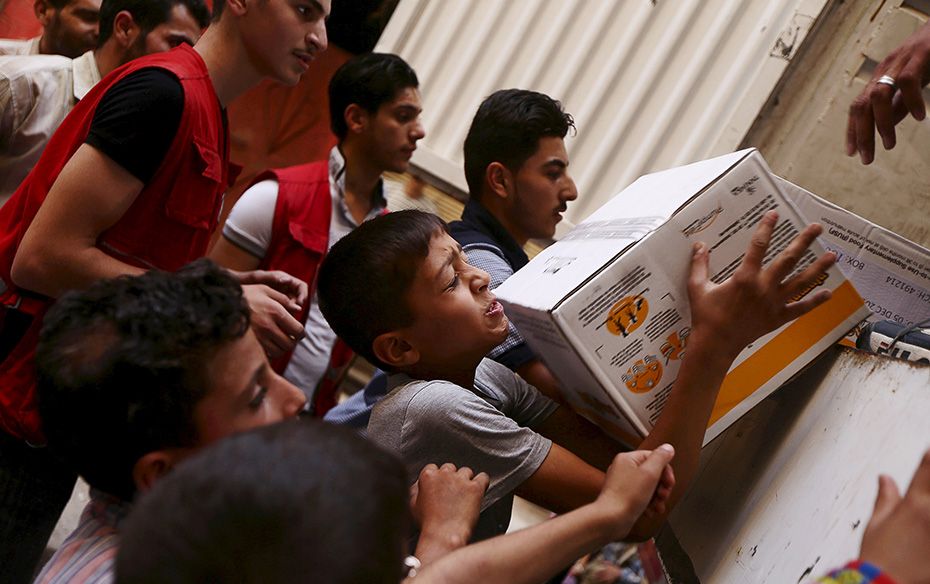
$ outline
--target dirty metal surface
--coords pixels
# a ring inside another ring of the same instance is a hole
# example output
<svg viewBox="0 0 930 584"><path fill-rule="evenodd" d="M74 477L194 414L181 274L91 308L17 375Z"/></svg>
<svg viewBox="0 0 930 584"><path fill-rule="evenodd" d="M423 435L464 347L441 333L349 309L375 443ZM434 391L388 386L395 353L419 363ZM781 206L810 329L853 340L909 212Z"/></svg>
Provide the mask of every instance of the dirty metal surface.
<svg viewBox="0 0 930 584"><path fill-rule="evenodd" d="M700 580L706 584L807 582L857 556L862 534L872 512L879 473L890 474L904 490L924 450L930 446L930 367L839 348L830 352L798 378L765 400L703 450L700 471L686 498L678 505L670 521Z"/></svg>

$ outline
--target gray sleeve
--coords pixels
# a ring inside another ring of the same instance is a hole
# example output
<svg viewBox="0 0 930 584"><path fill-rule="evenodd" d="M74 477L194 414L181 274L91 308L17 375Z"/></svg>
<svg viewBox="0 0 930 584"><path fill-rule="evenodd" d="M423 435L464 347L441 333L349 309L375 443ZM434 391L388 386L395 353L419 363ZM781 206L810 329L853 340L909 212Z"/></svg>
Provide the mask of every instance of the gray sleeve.
<svg viewBox="0 0 930 584"><path fill-rule="evenodd" d="M538 391L535 387L529 384L518 375L503 365L489 359L485 359L478 368L475 381L476 389L490 395L492 400L500 404L501 411L522 426L533 428L544 421L558 408L558 404Z"/></svg>
<svg viewBox="0 0 930 584"><path fill-rule="evenodd" d="M234 205L224 226L222 233L225 238L238 247L260 259L264 258L266 251L270 244L273 228L274 214L278 193L278 183L273 180L266 180L255 184L244 192Z"/></svg>
<svg viewBox="0 0 930 584"><path fill-rule="evenodd" d="M490 277L490 289L493 290L509 278L513 273L512 268L501 255L490 247L483 244L472 244L463 248L467 255L468 263L487 272ZM508 326L508 335L504 342L494 348L488 353L488 357L503 364L513 370L537 358L511 321Z"/></svg>
<svg viewBox="0 0 930 584"><path fill-rule="evenodd" d="M505 496L511 494L541 466L551 447L551 441L512 420L476 395L453 384L439 381L426 384L409 402L403 426L402 455L409 469L417 471L429 463L440 465L450 462L458 466L467 466L475 472L486 472L490 478L490 485L482 503L482 511Z"/></svg>

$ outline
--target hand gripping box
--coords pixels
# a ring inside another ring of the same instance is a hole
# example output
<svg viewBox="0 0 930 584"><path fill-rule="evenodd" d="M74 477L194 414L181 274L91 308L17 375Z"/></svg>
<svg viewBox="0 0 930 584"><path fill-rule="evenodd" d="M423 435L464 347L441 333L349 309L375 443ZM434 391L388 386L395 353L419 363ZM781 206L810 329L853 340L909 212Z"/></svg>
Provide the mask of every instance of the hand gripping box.
<svg viewBox="0 0 930 584"><path fill-rule="evenodd" d="M575 410L618 437L645 436L654 425L670 393L688 344L690 317L686 285L693 242L702 240L711 248L710 267L713 281L721 282L735 271L762 215L771 208L779 212L766 264L806 225L759 153L750 149L689 165L643 176L577 226L567 236L546 249L494 291L518 329L559 380ZM811 292L822 287L833 291L832 300L748 346L736 359L721 388L704 440L705 444L786 381L870 313L857 292L836 266L825 273ZM808 265L825 250L816 242L797 269Z"/></svg>

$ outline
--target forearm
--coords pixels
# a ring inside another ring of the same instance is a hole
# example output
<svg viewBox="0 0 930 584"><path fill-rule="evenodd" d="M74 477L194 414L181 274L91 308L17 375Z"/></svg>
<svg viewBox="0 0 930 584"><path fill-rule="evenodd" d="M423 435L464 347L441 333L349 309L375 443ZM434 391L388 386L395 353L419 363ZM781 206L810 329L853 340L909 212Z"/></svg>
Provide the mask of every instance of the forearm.
<svg viewBox="0 0 930 584"><path fill-rule="evenodd" d="M595 506L591 504L564 515L551 519L533 527L465 547L448 555L422 570L416 578L416 582L470 583L475 582L527 584L543 581L581 556L609 542L611 530Z"/></svg>
<svg viewBox="0 0 930 584"><path fill-rule="evenodd" d="M715 350L715 344L704 339L699 331L695 331L689 340L689 347L670 396L655 426L639 447L646 450L652 450L664 443L671 444L675 449L676 454L672 465L677 480L667 506L670 511L687 489L697 470L704 436L708 422L722 382L735 357L730 352ZM658 526L664 521L664 517L655 519L652 523Z"/></svg>
<svg viewBox="0 0 930 584"><path fill-rule="evenodd" d="M468 536L464 535L462 531L453 529L449 531L441 532L427 529L421 532L414 555L420 560L421 564L425 566L433 563L453 552L467 545L468 541Z"/></svg>
<svg viewBox="0 0 930 584"><path fill-rule="evenodd" d="M12 279L17 286L43 295L55 298L70 290L86 288L98 280L114 278L123 275L137 275L146 271L111 257L93 245L86 243L80 246L60 245L40 245L36 247L21 247L14 260L11 272Z"/></svg>

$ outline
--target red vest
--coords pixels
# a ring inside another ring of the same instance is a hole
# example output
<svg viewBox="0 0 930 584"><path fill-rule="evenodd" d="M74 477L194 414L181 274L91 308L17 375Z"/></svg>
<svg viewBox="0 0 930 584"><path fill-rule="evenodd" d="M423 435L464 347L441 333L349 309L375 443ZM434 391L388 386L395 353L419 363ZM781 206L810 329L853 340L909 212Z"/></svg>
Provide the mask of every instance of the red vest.
<svg viewBox="0 0 930 584"><path fill-rule="evenodd" d="M205 254L212 231L216 226L224 192L228 184L228 138L222 110L203 61L195 51L182 44L178 49L137 59L111 73L99 83L78 103L53 136L36 166L7 203L0 210L0 276L6 288L0 295L0 302L35 316L30 329L0 366L0 429L34 443L43 442L35 399L34 351L43 314L54 300L17 288L10 277L13 260L21 240L62 169L86 139L96 107L109 87L127 75L143 68L157 67L169 71L180 80L184 93L184 108L177 133L160 167L119 221L100 235L97 245L104 253L131 265L172 271Z"/></svg>
<svg viewBox="0 0 930 584"><path fill-rule="evenodd" d="M329 178L328 161L320 161L282 169L267 171L258 176L253 183L271 179L278 182L278 194L275 209L270 243L258 269L284 271L306 282L311 292L315 289L318 270L329 246L330 225L332 213L332 199ZM320 417L336 403L335 396L339 380L328 377L323 378L314 396L313 412ZM353 355L343 343L337 341L330 360L329 371L342 371ZM276 372L283 373L293 355L293 351L273 360L272 366ZM305 326L309 309L309 302L296 317Z"/></svg>

